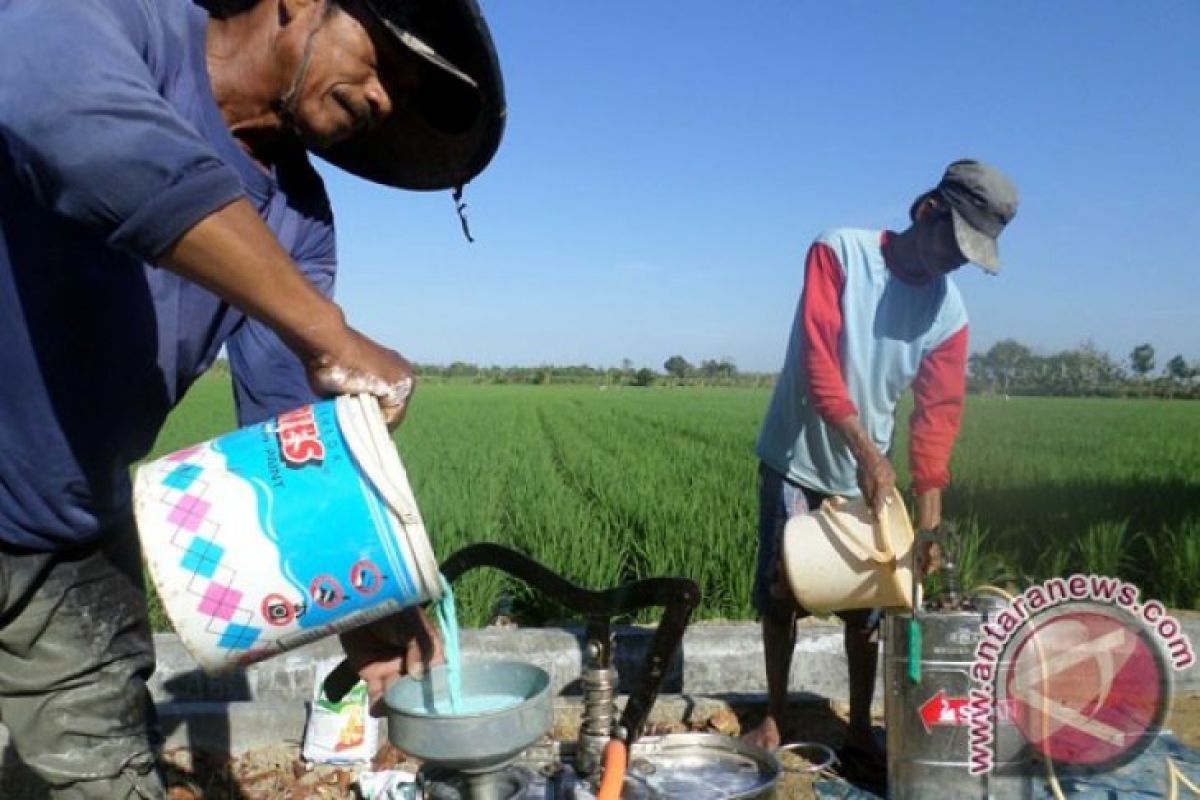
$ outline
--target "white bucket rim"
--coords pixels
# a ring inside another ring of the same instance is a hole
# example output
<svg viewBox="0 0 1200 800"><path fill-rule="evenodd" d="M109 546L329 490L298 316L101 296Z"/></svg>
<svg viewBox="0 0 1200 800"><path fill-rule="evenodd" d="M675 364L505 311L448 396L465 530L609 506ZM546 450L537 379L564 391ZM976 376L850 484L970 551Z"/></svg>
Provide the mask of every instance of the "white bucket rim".
<svg viewBox="0 0 1200 800"><path fill-rule="evenodd" d="M421 585L421 593L433 602L439 600L443 594L439 566L397 448L389 432L377 399L369 394L339 396L335 405L338 421L352 456L393 513L409 548Z"/></svg>
<svg viewBox="0 0 1200 800"><path fill-rule="evenodd" d="M885 505L885 521L876 521L871 526L872 542L858 542L850 545L846 537L842 537L843 546L868 560L882 561L879 556L890 555L891 566L882 571L881 580L888 580L903 604L898 606L883 606L887 608L905 608L910 611L921 603L922 583L917 581L915 596L910 581L902 580L902 575L914 575L918 568L916 561L916 536L903 498L898 489L893 488L889 503ZM821 518L833 529L844 528L838 517L855 517L856 524L860 523L859 516L864 513L873 518L873 513L865 509L865 499L860 497L831 496L820 507L802 515L818 525L822 525ZM799 586L802 582L793 573L794 565L781 551L781 558L788 585L800 601ZM887 542L882 550L874 545L882 539L881 528L886 528ZM807 610L814 612L843 609L810 608L805 604Z"/></svg>

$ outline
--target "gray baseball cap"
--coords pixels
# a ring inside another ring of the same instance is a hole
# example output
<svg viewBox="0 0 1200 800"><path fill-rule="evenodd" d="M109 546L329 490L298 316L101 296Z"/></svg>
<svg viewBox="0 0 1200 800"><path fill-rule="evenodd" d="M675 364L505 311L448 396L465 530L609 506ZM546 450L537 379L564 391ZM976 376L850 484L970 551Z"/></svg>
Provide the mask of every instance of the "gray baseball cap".
<svg viewBox="0 0 1200 800"><path fill-rule="evenodd" d="M951 208L957 245L965 257L993 275L1000 270L997 238L1016 213L1018 202L1016 186L1006 177L994 168L975 160L965 159L953 162L947 168L938 186L920 197L914 207L923 199L931 195L940 196Z"/></svg>

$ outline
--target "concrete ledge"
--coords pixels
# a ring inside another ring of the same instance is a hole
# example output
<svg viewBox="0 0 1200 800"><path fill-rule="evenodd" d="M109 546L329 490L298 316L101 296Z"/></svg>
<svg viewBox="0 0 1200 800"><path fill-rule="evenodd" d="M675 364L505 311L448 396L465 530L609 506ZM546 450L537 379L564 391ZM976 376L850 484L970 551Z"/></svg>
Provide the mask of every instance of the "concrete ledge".
<svg viewBox="0 0 1200 800"><path fill-rule="evenodd" d="M213 677L203 674L174 634L157 634L156 641L158 667L149 687L156 702L290 702L310 700L317 671L340 660L342 650L332 637L225 676ZM663 694L717 695L765 693L760 632L757 623L695 624L686 631L681 650L670 666L662 688ZM575 694L582 665L583 628L511 629L489 628L462 631L461 646L464 658L526 660L550 673L554 694ZM845 661L840 624L812 622L801 625L791 676L791 690L845 699ZM631 691L650 644L653 628L630 626L615 629L617 661L622 693Z"/></svg>
<svg viewBox="0 0 1200 800"><path fill-rule="evenodd" d="M303 735L307 704L311 699L317 674L341 658L340 646L332 637L221 678L204 675L175 635L156 635L158 669L149 686L158 705L167 747L192 747L236 754L270 744L299 743ZM754 623L700 624L688 628L681 651L669 668L659 700L652 712L651 722L702 721L731 703L745 704L763 701L766 688L759 626ZM578 686L583 642L583 628L521 629L487 629L462 631L462 648L465 658L514 659L530 662L548 671L556 698L556 722L569 727L579 716ZM840 623L807 620L801 624L790 679L790 692L819 702L846 702L846 668ZM624 627L615 630L622 695L631 692L654 631L650 628ZM1200 671L1195 666L1175 675L1175 693L1181 695L1200 694ZM1185 632L1193 643L1200 643L1200 615L1179 613ZM8 732L0 725L0 750L8 746ZM876 709L882 711L883 692L876 688Z"/></svg>
<svg viewBox="0 0 1200 800"><path fill-rule="evenodd" d="M290 745L299 748L302 743L307 715L307 705L302 702L285 703L246 701L228 702L172 702L159 706L160 725L165 738L164 751L183 748L238 756L250 750L279 745ZM654 706L648 720L651 724L702 723L731 706L725 699L678 695L662 695ZM554 731L575 731L584 708L579 698L557 697L554 703ZM17 757L10 747L10 739L7 729L0 725L0 774L10 768L16 768ZM380 744L387 741L386 723L378 719ZM627 695L618 699L618 705L623 708ZM746 699L750 704L755 700L752 696ZM814 703L825 702L812 697Z"/></svg>
<svg viewBox="0 0 1200 800"><path fill-rule="evenodd" d="M329 638L217 679L203 674L175 635L161 634L156 635L158 669L149 686L156 702L303 702L311 699L317 669L333 665L342 655L336 639ZM751 695L766 692L760 629L756 623L693 624L685 634L681 651L670 665L661 693L702 696ZM582 662L583 628L511 629L489 628L462 631L461 646L465 658L524 660L548 671L555 695L575 695ZM807 620L799 626L789 685L792 693L809 693L841 701L846 700L846 665L840 623ZM632 692L654 629L632 626L616 628L616 650L622 693ZM1200 669L1194 666L1174 675L1177 694L1200 694ZM1179 614L1180 622L1195 647L1200 647L1200 614Z"/></svg>
<svg viewBox="0 0 1200 800"><path fill-rule="evenodd" d="M150 688L160 708L168 747L197 747L236 753L273 743L300 742L316 676L342 658L339 644L332 637L218 679L202 674L175 635L157 635L158 669ZM681 651L670 666L650 721L664 723L706 719L732 702L743 705L766 700L760 627L755 623L699 623L688 628ZM578 680L582 665L583 628L510 629L489 628L462 631L461 646L465 658L526 660L548 671L556 698L556 724L572 727L580 713ZM846 664L840 623L806 620L799 627L790 680L790 693L822 702L847 702ZM615 629L621 694L632 692L653 634L653 628L630 626ZM1195 666L1174 676L1176 694L1200 694L1200 671ZM1190 641L1200 644L1200 615L1179 614ZM882 669L875 696L877 712L883 712Z"/></svg>
<svg viewBox="0 0 1200 800"><path fill-rule="evenodd" d="M238 755L252 749L281 744L301 746L304 733L308 706L303 702L281 703L236 701L230 702L168 703L159 707L160 722L165 738L164 749L186 748ZM648 720L651 724L702 723L729 706L725 699L664 694L656 703ZM581 698L557 697L554 703L554 730L576 730L583 711ZM385 721L378 719L380 743L386 742L387 733ZM6 743L7 735L0 727L0 750ZM618 699L618 705L623 708L627 695Z"/></svg>

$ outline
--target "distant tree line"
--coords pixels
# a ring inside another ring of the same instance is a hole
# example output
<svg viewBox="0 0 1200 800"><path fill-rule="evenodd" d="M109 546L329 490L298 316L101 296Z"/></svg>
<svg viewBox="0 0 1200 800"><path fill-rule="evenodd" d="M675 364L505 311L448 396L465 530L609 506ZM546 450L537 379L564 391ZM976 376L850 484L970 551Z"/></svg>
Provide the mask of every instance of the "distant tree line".
<svg viewBox="0 0 1200 800"><path fill-rule="evenodd" d="M461 382L500 384L587 384L643 387L656 385L743 386L771 386L775 376L771 373L741 372L730 358L706 359L695 366L682 356L675 355L664 361L661 371L645 366L637 366L629 359L623 359L619 367L595 367L587 365L481 366L467 362L457 361L448 365L418 364L413 366L420 378Z"/></svg>
<svg viewBox="0 0 1200 800"><path fill-rule="evenodd" d="M1200 398L1200 363L1187 361L1182 355L1174 355L1158 369L1155 348L1147 342L1132 349L1124 363L1116 360L1090 343L1085 343L1074 349L1042 356L1014 339L1006 339L995 344L985 352L970 355L968 367L968 392L1019 395Z"/></svg>
<svg viewBox="0 0 1200 800"><path fill-rule="evenodd" d="M1159 367L1154 347L1148 343L1136 346L1122 363L1090 343L1048 355L1041 355L1014 339L1007 339L969 357L967 385L969 393L1016 395L1200 398L1200 362L1191 362L1176 354ZM681 355L671 355L657 370L644 366L636 367L630 359L624 359L619 367L567 366L545 365L533 367L480 366L460 361L448 365L416 364L417 373L425 379L504 384L590 384L620 386L718 386L771 387L775 381L775 373L741 372L730 357L706 359L694 364Z"/></svg>
<svg viewBox="0 0 1200 800"><path fill-rule="evenodd" d="M1133 348L1123 363L1116 360L1090 343L1049 355L1040 355L1014 339L1006 339L968 358L967 392L980 394L1066 396L1149 397L1200 399L1200 362L1190 362L1178 353L1159 366L1154 346L1146 343ZM711 386L772 387L777 374L740 371L730 357L706 359L695 365L681 355L672 355L663 362L660 371L644 366L636 367L630 359L623 359L619 368L586 365L482 366L458 360L448 365L415 364L416 373L425 380L489 384L588 384L608 386ZM213 366L218 374L228 374L228 363L222 357Z"/></svg>

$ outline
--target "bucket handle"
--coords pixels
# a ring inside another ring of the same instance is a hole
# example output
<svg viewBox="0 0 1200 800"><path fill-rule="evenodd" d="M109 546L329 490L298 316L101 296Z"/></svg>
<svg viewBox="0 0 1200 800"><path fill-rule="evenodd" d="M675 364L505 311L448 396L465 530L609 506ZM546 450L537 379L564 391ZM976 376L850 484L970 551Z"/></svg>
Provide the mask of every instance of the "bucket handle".
<svg viewBox="0 0 1200 800"><path fill-rule="evenodd" d="M880 527L883 534L884 548L880 550L858 538L857 534L843 524L834 514L832 506L846 503L843 498L830 498L820 506L819 511L830 524L841 534L843 542L857 558L864 560L872 560L881 564L887 564L896 562L896 556L891 544L890 537L884 529L885 521L882 517L874 523Z"/></svg>

